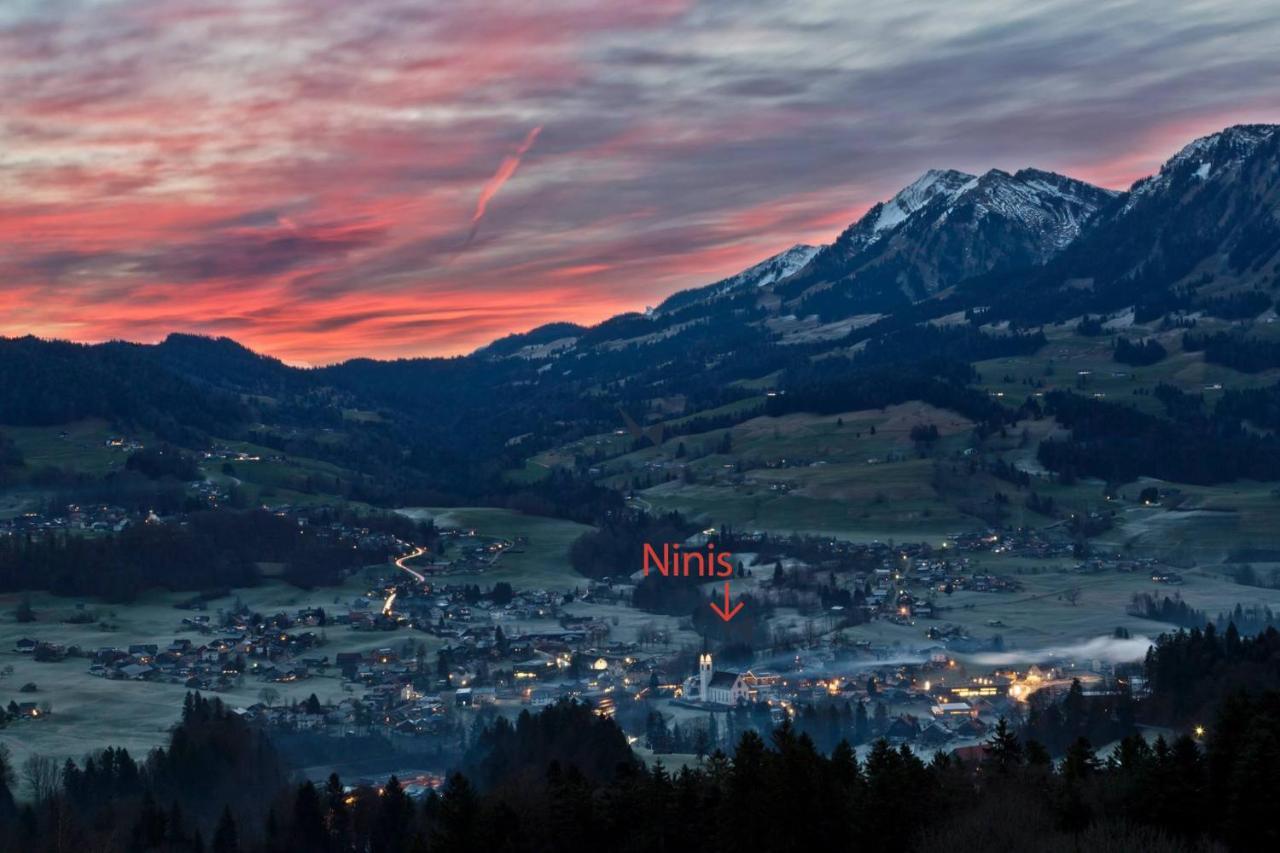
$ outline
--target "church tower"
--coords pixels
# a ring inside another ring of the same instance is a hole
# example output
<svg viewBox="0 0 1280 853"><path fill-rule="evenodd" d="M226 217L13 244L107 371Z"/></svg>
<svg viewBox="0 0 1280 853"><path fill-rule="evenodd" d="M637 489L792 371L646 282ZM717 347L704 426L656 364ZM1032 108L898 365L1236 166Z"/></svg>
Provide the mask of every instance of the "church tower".
<svg viewBox="0 0 1280 853"><path fill-rule="evenodd" d="M712 676L712 657L710 653L703 652L699 657L700 701L705 702L710 701L709 693L709 689Z"/></svg>

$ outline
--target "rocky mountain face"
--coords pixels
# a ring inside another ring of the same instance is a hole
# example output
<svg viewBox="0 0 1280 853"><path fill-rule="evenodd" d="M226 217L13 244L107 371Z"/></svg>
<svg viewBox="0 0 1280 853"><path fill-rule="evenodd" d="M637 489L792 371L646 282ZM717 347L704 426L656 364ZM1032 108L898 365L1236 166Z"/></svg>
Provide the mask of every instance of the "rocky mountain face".
<svg viewBox="0 0 1280 853"><path fill-rule="evenodd" d="M1280 282L1280 128L1269 125L1241 125L1195 140L1164 164L1157 174L1142 180L1100 212L1085 232L1036 277L1039 289L1074 291L1077 303L1088 296L1102 308L1118 308L1128 304L1148 305L1150 312L1194 307L1205 299L1227 297L1234 291L1273 287Z"/></svg>
<svg viewBox="0 0 1280 853"><path fill-rule="evenodd" d="M868 310L883 310L929 297L971 277L996 271L1023 268L1045 263L1072 243L1095 213L1113 199L1114 193L1077 180L1038 170L1025 169L1012 174L994 169L978 177L955 171L927 173L888 202L875 207L779 289L784 298L796 303L797 313L817 313L827 320Z"/></svg>

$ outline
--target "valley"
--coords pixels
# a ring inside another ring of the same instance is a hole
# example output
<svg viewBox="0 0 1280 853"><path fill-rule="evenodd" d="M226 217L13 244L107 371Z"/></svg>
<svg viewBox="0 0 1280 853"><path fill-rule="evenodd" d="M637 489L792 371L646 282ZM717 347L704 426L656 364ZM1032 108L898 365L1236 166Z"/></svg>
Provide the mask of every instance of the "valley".
<svg viewBox="0 0 1280 853"><path fill-rule="evenodd" d="M174 334L154 344L0 340L0 734L16 764L77 762L109 741L140 759L167 745L212 696L221 719L280 745L288 762L322 783L330 770L368 774L355 788L381 791L392 768L408 767L432 789L459 765L483 779L508 732L546 724L603 732L599 754L699 772L751 735L801 738L813 755L882 756L946 769L1007 736L1040 744L1050 764L1077 750L1192 736L1221 699L1160 670L1160 655L1223 637L1223 656L1268 648L1280 618L1280 236L1273 213L1280 201L1280 131L1240 125L1192 143L1125 194L1039 170L930 171L855 220L828 246L798 245L722 280L589 327L562 322L510 335L461 358L348 361L304 370L222 338ZM644 573L644 547L731 552L728 577Z"/></svg>

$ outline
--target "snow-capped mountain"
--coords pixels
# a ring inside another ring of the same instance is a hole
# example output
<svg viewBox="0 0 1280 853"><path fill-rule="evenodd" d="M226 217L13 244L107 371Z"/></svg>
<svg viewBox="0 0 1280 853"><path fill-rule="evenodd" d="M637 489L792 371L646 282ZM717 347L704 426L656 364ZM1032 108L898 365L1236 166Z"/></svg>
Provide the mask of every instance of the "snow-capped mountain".
<svg viewBox="0 0 1280 853"><path fill-rule="evenodd" d="M696 302L717 298L732 293L765 286L786 278L803 268L820 251L820 247L803 244L797 244L750 267L737 274L706 286L679 292L670 297L655 309L654 313L665 313L680 309Z"/></svg>
<svg viewBox="0 0 1280 853"><path fill-rule="evenodd" d="M899 192L886 202L878 203L842 233L827 251L832 255L850 258L877 242L935 199L941 198L950 200L975 180L975 176L954 170L941 170L931 169Z"/></svg>
<svg viewBox="0 0 1280 853"><path fill-rule="evenodd" d="M957 171L930 171L884 204L878 204L780 288L785 296L830 316L856 303L869 310L925 297L975 275L1044 263L1073 241L1091 216L1116 194L1074 179L1039 170L1025 169L1013 174L994 169L978 177Z"/></svg>
<svg viewBox="0 0 1280 853"><path fill-rule="evenodd" d="M1145 199L1166 192L1181 179L1191 176L1201 180L1235 169L1275 135L1277 128L1273 125L1238 125L1195 140L1187 145L1163 165L1158 174L1142 179L1133 185L1124 208L1125 213L1140 204Z"/></svg>
<svg viewBox="0 0 1280 853"><path fill-rule="evenodd" d="M1195 140L1166 162L1157 174L1137 182L1129 193L1099 213L1079 238L1037 277L1036 286L1059 289L1074 281L1090 281L1092 300L1117 307L1130 304L1149 305L1151 310L1194 306L1214 292L1229 293L1234 289L1265 285L1280 274L1280 129L1272 125L1241 125Z"/></svg>
<svg viewBox="0 0 1280 853"><path fill-rule="evenodd" d="M821 248L804 244L797 244L736 275L710 286L714 290L722 293L743 288L764 286L787 277L800 269L810 261Z"/></svg>
<svg viewBox="0 0 1280 853"><path fill-rule="evenodd" d="M895 311L941 294L955 305L980 305L998 315L1034 322L1141 304L1148 311L1193 310L1207 300L1280 281L1280 127L1245 124L1191 142L1161 167L1159 173L1136 183L1127 194L1030 167L1013 173L993 169L977 176L954 170L930 170L881 204L876 204L827 246L796 245L714 284L677 293L644 314L621 315L589 329L559 325L502 340L484 351L489 356L559 357L626 342L647 345L684 333L698 335L705 346L709 329L744 324L766 337L783 327L791 330Z"/></svg>

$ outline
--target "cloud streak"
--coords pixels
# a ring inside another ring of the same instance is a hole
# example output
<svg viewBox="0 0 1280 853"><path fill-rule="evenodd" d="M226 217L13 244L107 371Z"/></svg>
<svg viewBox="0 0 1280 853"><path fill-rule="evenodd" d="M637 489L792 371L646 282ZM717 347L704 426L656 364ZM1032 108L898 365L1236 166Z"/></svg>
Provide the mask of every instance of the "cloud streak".
<svg viewBox="0 0 1280 853"><path fill-rule="evenodd" d="M532 146L542 130L542 126L535 126L529 132L512 155L505 157L494 174L485 184L477 201L476 207L472 217L472 222L477 225L484 216L488 205L505 183L514 175L520 164L522 159Z"/></svg>
<svg viewBox="0 0 1280 853"><path fill-rule="evenodd" d="M541 125L532 128L512 154L504 157L496 171L483 186L474 210L469 231L459 253L469 248L477 235L489 204L506 182L514 176L524 156L533 145L542 129Z"/></svg>

